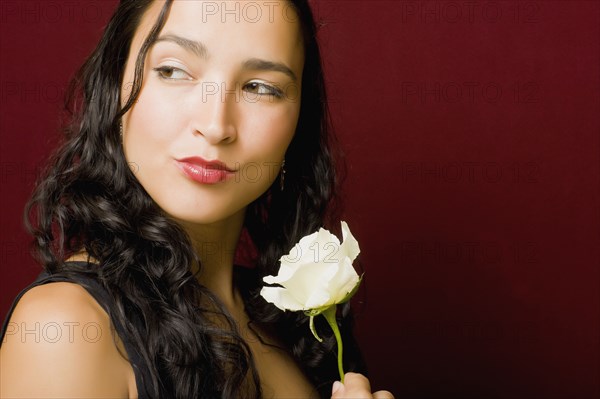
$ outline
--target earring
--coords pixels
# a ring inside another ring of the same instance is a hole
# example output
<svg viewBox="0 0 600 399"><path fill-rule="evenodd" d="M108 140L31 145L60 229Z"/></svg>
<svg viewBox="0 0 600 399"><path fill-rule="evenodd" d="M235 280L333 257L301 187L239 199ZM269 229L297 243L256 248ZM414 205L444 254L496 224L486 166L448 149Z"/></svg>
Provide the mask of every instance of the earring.
<svg viewBox="0 0 600 399"><path fill-rule="evenodd" d="M119 124L119 131L121 142L123 142L123 126L121 121Z"/></svg>
<svg viewBox="0 0 600 399"><path fill-rule="evenodd" d="M285 172L286 174L285 167L285 158L282 163L280 175L280 190L282 191L284 190L284 186Z"/></svg>

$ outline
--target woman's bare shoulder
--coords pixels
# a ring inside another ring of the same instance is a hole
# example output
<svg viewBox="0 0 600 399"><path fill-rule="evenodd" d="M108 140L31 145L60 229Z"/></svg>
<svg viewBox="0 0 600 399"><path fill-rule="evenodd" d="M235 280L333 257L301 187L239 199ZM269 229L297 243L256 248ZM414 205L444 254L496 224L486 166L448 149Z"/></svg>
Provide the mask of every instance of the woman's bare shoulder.
<svg viewBox="0 0 600 399"><path fill-rule="evenodd" d="M0 351L0 397L127 397L129 381L127 372L130 365L119 353L115 345L109 317L104 310L84 288L74 283L64 282L54 282L32 287L20 299L13 310Z"/></svg>
<svg viewBox="0 0 600 399"><path fill-rule="evenodd" d="M55 315L76 316L83 316L92 317L96 319L104 319L106 314L100 306L87 291L87 290L78 284L69 282L52 282L35 286L27 291L18 302L13 312L13 317L17 315L29 316L33 315L40 316L46 316L48 311Z"/></svg>

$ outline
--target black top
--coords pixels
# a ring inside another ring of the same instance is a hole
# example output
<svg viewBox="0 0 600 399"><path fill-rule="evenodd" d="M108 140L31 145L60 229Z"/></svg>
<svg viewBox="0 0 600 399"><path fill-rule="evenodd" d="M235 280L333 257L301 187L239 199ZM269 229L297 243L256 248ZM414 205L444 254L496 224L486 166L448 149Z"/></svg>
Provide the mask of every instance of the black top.
<svg viewBox="0 0 600 399"><path fill-rule="evenodd" d="M111 322L122 341L134 372L139 399L148 399L150 396L146 390L143 381L149 381L150 375L147 364L143 363L143 359L133 345L125 338L126 336L124 329L120 322L112 317L114 304L113 300L104 287L96 280L91 277L83 275L72 275L66 276L59 273L50 275L46 271L42 271L35 281L19 292L8 311L0 332L0 342L3 342L9 321L16 305L22 296L30 289L37 286L52 282L68 282L75 283L86 289L89 293L107 313L111 317ZM86 264L86 262L70 261L64 263L75 263Z"/></svg>

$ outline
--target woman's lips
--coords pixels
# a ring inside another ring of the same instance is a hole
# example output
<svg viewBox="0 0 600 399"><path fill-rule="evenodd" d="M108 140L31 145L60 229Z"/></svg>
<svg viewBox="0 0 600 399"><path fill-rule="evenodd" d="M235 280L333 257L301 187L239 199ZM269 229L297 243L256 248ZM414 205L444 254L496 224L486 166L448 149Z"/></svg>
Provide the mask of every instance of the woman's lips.
<svg viewBox="0 0 600 399"><path fill-rule="evenodd" d="M192 164L212 169L220 169L231 172L235 171L229 168L228 168L226 164L216 159L209 161L201 157L196 156L189 157L178 159L178 161Z"/></svg>
<svg viewBox="0 0 600 399"><path fill-rule="evenodd" d="M197 160L184 159L180 160L176 160L175 162L179 169L190 179L199 183L206 184L215 184L224 181L230 177L234 176L235 172L227 169L222 166L224 164L217 163L213 161L209 162L202 160L204 164L195 163Z"/></svg>

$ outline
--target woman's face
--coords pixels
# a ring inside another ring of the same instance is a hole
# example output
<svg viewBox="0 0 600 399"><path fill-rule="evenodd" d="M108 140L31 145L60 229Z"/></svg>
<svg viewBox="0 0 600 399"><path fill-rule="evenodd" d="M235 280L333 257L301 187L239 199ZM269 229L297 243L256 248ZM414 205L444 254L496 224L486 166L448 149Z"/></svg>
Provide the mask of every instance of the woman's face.
<svg viewBox="0 0 600 399"><path fill-rule="evenodd" d="M123 142L125 155L139 181L156 203L168 214L176 219L190 223L207 224L223 220L239 212L268 189L278 175L286 150L294 135L300 108L300 91L304 58L302 38L296 15L287 2L254 2L174 1L158 40L147 52L142 89L136 102L123 118ZM123 79L121 101L124 106L131 90L136 57L144 40L157 18L164 3L156 0L146 12L134 36ZM219 161L225 165L220 167L206 162Z"/></svg>

